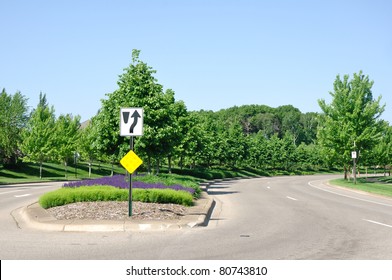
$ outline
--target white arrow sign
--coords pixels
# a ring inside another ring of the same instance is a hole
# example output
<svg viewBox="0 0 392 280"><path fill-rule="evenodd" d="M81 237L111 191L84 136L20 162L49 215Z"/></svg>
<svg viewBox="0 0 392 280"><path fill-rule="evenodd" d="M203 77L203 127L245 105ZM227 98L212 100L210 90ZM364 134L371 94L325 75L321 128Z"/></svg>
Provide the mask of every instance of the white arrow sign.
<svg viewBox="0 0 392 280"><path fill-rule="evenodd" d="M120 136L142 136L143 134L143 108L121 108L120 113Z"/></svg>

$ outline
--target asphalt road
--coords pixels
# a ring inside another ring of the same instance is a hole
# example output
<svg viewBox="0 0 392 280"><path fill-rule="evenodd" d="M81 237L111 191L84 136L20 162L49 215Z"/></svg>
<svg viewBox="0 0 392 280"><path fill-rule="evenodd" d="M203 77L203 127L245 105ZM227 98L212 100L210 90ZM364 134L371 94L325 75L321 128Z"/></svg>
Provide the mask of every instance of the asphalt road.
<svg viewBox="0 0 392 280"><path fill-rule="evenodd" d="M209 194L217 202L207 227L177 230L146 232L115 232L93 233L55 232L41 231L18 227L10 214L12 210L36 201L39 194L59 186L50 187L46 185L17 187L0 187L0 259L125 259L154 260L165 259L169 260L182 259L266 259L270 260L287 259L333 259L337 260L350 259L392 259L392 200L327 186L323 182L335 176L295 176L251 179L217 183L209 187Z"/></svg>

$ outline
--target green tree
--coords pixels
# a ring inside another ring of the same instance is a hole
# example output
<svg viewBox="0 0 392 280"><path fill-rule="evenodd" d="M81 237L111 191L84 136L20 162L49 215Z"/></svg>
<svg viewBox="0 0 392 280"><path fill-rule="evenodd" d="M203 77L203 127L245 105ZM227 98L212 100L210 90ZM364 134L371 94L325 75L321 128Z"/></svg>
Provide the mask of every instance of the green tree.
<svg viewBox="0 0 392 280"><path fill-rule="evenodd" d="M350 81L349 76L345 75L343 79L338 75L334 83L334 91L330 93L332 100L331 104L327 104L324 100L319 100L319 104L323 112L318 131L318 138L319 142L335 160L337 164L343 165L345 172L345 178L347 178L348 167L351 162L351 150L356 149L360 154L366 151L371 150L380 138L383 128L380 118L385 106L380 105L381 96L374 100L371 89L374 82L360 72L354 75Z"/></svg>
<svg viewBox="0 0 392 280"><path fill-rule="evenodd" d="M277 114L279 118L281 126L280 128L280 132L279 136L283 139L287 132L291 134L292 136L292 140L295 145L300 143L298 143L298 141L303 133L303 129L302 124L300 121L302 115L299 109L296 108L291 105L284 105L286 106L281 106L276 109Z"/></svg>
<svg viewBox="0 0 392 280"><path fill-rule="evenodd" d="M108 99L102 101L102 106L93 123L99 133L97 136L97 147L101 154L106 156L112 163L118 162L123 155L129 150L129 140L119 135L120 117L120 108L125 107L142 107L144 112L143 137L139 137L135 139L135 149L139 155L147 158L148 171L151 172L151 168L152 158L156 161L158 166L161 159L171 157L174 151L174 147L180 143L180 139L178 124L178 118L182 116L186 110L185 105L176 102L174 98L174 91L170 90L163 91L163 86L159 84L154 76L156 71L139 59L140 50L133 50L132 55L132 62L119 77L118 84L119 88L112 93L107 94Z"/></svg>
<svg viewBox="0 0 392 280"><path fill-rule="evenodd" d="M42 165L44 161L52 157L54 153L53 138L52 138L55 131L55 123L54 108L49 106L47 103L45 94L40 93L39 103L37 107L32 113L26 127L22 133L22 137L21 150L24 156L23 160L39 163L40 167L40 171L39 175L42 179Z"/></svg>
<svg viewBox="0 0 392 280"><path fill-rule="evenodd" d="M179 159L179 165L181 169L188 163L187 161L194 163L197 158L197 153L202 150L202 145L203 141L202 138L203 132L195 114L188 113L183 117L179 118L179 122L180 132L182 135L181 140L178 144L175 151L176 155Z"/></svg>
<svg viewBox="0 0 392 280"><path fill-rule="evenodd" d="M52 142L55 148L53 152L57 160L63 162L65 167L65 178L67 178L68 164L69 160L73 158L77 152L77 145L79 136L80 120L80 116L73 117L72 115L68 114L66 115L60 115L55 124L54 134L52 136Z"/></svg>
<svg viewBox="0 0 392 280"><path fill-rule="evenodd" d="M368 156L370 157L373 165L380 165L384 167L384 170L386 170L388 165L392 164L392 127L390 126L385 122L385 124L384 122L385 128L382 134L382 136L379 142L377 143L372 151L369 151L370 155ZM389 176L390 174L390 165L389 167Z"/></svg>
<svg viewBox="0 0 392 280"><path fill-rule="evenodd" d="M292 170L294 166L298 160L296 150L295 140L297 136L292 135L290 131L287 131L284 137L280 140L281 144L280 149L280 161L281 167L282 167L286 170Z"/></svg>
<svg viewBox="0 0 392 280"><path fill-rule="evenodd" d="M88 120L87 126L80 129L80 136L78 139L78 143L77 145L80 151L80 152L82 159L84 159L88 161L89 167L89 177L91 177L92 165L93 161L99 158L99 154L98 152L96 138L97 140L98 133L96 129L97 128L93 123L94 119L89 121Z"/></svg>
<svg viewBox="0 0 392 280"><path fill-rule="evenodd" d="M18 147L21 142L21 134L22 130L26 125L28 119L27 110L27 99L19 92L17 92L13 95L8 95L4 88L0 94L0 159L3 163L7 165L16 163L18 156Z"/></svg>
<svg viewBox="0 0 392 280"><path fill-rule="evenodd" d="M302 114L300 120L301 123L303 128L303 132L300 139L299 143L305 142L303 143L307 144L310 144L315 142L317 138L317 131L319 120L319 113L309 112L308 113Z"/></svg>
<svg viewBox="0 0 392 280"><path fill-rule="evenodd" d="M253 167L257 169L258 168L262 168L267 166L267 159L268 153L267 140L263 132L261 130L260 132L251 136L249 140L249 151L248 164Z"/></svg>
<svg viewBox="0 0 392 280"><path fill-rule="evenodd" d="M268 113L259 113L255 115L250 118L250 122L254 132L256 133L262 130L264 135L267 139L268 138L272 137L274 134L279 132L280 128L280 122L278 118L275 114L267 112Z"/></svg>

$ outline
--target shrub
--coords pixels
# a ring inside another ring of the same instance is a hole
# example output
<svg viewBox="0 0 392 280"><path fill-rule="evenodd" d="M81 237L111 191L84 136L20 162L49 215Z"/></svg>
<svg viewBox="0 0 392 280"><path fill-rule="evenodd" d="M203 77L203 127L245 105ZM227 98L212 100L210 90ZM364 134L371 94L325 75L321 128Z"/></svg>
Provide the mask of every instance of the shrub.
<svg viewBox="0 0 392 280"><path fill-rule="evenodd" d="M193 197L188 192L184 191L177 191L169 189L164 190L160 189L144 189L146 190L138 189L134 189L132 195L132 199L136 201L156 203L171 203L178 204L186 206L193 206Z"/></svg>
<svg viewBox="0 0 392 280"><path fill-rule="evenodd" d="M63 188L44 194L39 199L40 206L46 209L52 207L60 206L71 203L80 202L103 201L127 201L129 198L129 190L117 188L112 186L84 186L86 187L72 188ZM133 194L132 199L136 201L162 203L170 203L179 204L187 206L191 206L193 203L193 197L189 192L166 189L133 189Z"/></svg>
<svg viewBox="0 0 392 280"><path fill-rule="evenodd" d="M196 198L200 197L201 190L198 184L189 180L188 181L184 181L174 176L159 176L147 175L145 176L141 176L133 177L133 181L132 185L133 189L171 189L179 191L184 191L188 192ZM112 186L123 189L129 189L129 183L124 175L114 175L116 176L111 176L94 179L78 181L63 184L63 187L68 188L74 188L84 186L90 186L107 185Z"/></svg>

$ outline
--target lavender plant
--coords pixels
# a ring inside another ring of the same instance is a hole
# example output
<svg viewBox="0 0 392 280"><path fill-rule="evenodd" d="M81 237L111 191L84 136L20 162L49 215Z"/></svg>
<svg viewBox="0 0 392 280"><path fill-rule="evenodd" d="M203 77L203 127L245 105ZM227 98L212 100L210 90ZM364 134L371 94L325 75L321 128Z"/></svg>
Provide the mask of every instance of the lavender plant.
<svg viewBox="0 0 392 280"><path fill-rule="evenodd" d="M78 181L71 182L63 184L63 187L68 188L75 188L83 186L113 186L117 188L124 189L129 189L129 183L126 179L126 176L122 175L113 175L115 176L104 177L93 179ZM195 189L190 187L185 187L177 184L173 185L166 185L162 183L150 183L138 181L135 180L132 184L132 188L145 189L170 189L178 191L184 191L188 192L192 195L196 194L195 193Z"/></svg>

